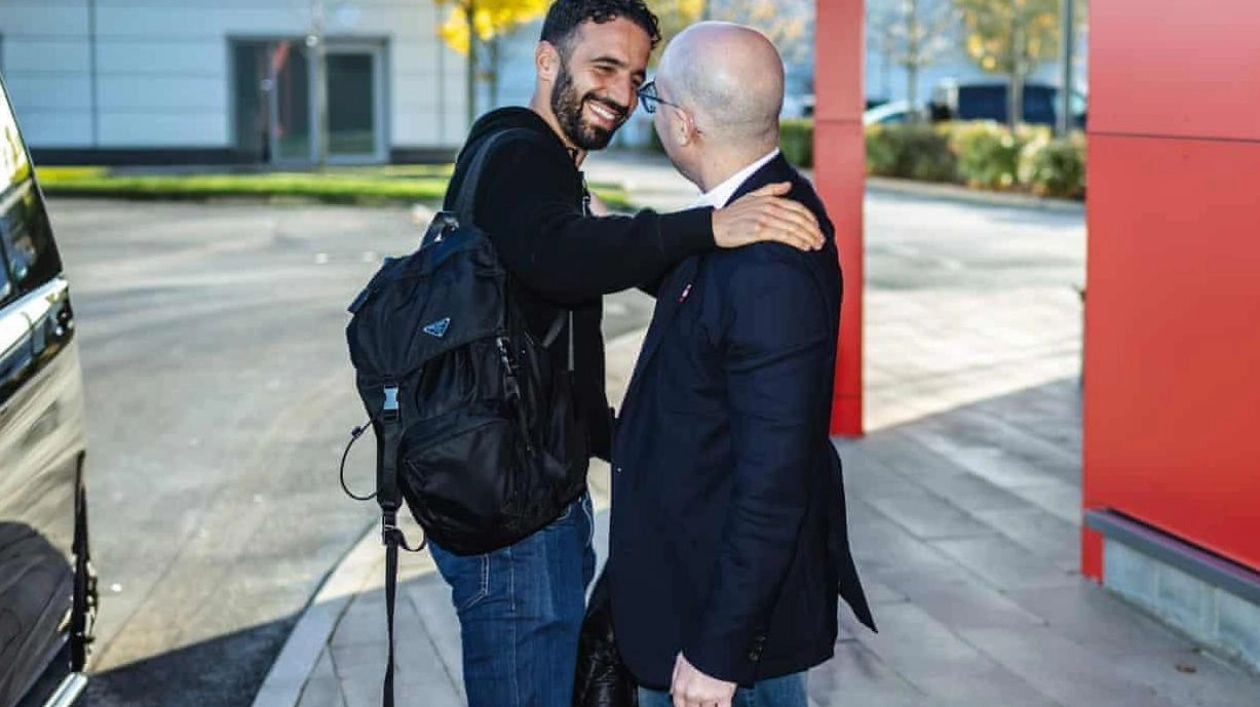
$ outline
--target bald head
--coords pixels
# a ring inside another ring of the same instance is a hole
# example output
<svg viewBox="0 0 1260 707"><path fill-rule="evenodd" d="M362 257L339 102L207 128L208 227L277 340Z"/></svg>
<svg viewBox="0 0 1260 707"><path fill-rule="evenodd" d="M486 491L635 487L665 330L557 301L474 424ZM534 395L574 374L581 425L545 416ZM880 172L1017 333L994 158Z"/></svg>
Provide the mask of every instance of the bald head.
<svg viewBox="0 0 1260 707"><path fill-rule="evenodd" d="M778 143L778 119L782 108L784 88L783 62L773 43L757 30L742 25L720 22L703 22L691 26L676 36L668 45L658 66L657 79L670 88L672 99L692 110L701 130L719 140L756 140L758 148Z"/></svg>

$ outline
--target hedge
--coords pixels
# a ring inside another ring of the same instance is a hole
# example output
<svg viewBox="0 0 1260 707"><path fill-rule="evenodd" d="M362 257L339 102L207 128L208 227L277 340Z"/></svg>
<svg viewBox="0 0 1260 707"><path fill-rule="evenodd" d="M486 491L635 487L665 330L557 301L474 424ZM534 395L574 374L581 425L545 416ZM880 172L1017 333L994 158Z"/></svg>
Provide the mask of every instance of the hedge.
<svg viewBox="0 0 1260 707"><path fill-rule="evenodd" d="M806 118L782 120L780 128L780 149L787 160L798 167L807 168L812 167L814 152L814 137L813 120Z"/></svg>
<svg viewBox="0 0 1260 707"><path fill-rule="evenodd" d="M1085 195L1085 137L1078 133L1065 138L1052 138L1049 129L1042 126L1022 126L1013 132L1005 125L984 121L927 125L879 125L866 127L867 173L872 175L957 183L980 189L1031 192L1043 196L1080 199Z"/></svg>
<svg viewBox="0 0 1260 707"><path fill-rule="evenodd" d="M865 128L867 174L924 181L956 183L982 189L1031 192L1046 197L1081 199L1085 194L1085 136L1078 132L1066 138L1054 138L1046 126L1021 126L1013 133L1007 126L989 121L955 123L876 125ZM780 146L786 158L796 166L806 168L813 167L813 122L809 119L792 119L782 121Z"/></svg>

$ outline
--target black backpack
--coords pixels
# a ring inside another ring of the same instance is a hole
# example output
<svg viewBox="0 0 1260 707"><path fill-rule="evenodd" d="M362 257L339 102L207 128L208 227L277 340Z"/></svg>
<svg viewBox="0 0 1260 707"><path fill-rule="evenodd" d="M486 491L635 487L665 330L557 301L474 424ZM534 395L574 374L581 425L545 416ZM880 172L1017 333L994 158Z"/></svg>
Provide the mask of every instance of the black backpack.
<svg viewBox="0 0 1260 707"><path fill-rule="evenodd" d="M411 550L395 524L402 499L427 536L454 554L480 554L510 545L549 524L583 491L589 457L585 437L576 420L568 372L547 351L568 319L562 311L541 341L534 338L513 299L510 278L488 236L473 224L474 198L483 167L496 144L509 138L536 139L527 129L504 131L485 139L472 158L452 210L435 215L417 251L403 258L388 258L350 307L347 337L358 389L377 439L377 491L387 558L387 599L391 653L386 676L386 705L392 705L392 609L398 544ZM367 425L353 431L354 440L366 430Z"/></svg>

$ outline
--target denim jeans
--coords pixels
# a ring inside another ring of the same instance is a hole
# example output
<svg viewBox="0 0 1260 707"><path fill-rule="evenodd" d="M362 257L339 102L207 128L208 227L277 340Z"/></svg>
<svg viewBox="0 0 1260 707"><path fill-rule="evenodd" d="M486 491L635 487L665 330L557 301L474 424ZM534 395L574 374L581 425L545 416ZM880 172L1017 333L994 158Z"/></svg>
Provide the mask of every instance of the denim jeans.
<svg viewBox="0 0 1260 707"><path fill-rule="evenodd" d="M802 672L756 682L752 689L738 689L733 700L733 707L807 707L806 684L806 673ZM639 707L673 707L672 696L668 693L639 688Z"/></svg>
<svg viewBox="0 0 1260 707"><path fill-rule="evenodd" d="M594 574L593 512L589 496L584 494L547 527L511 546L482 555L456 556L431 543L431 552L441 574L452 589L452 599L460 621L464 677L469 707L567 707L571 704L579 633L585 610L585 591Z"/></svg>

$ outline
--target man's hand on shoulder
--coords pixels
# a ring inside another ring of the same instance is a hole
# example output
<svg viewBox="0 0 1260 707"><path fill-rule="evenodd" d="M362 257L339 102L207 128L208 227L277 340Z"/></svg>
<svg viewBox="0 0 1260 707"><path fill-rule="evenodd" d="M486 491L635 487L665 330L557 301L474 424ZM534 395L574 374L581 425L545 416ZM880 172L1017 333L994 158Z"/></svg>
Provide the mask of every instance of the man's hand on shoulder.
<svg viewBox="0 0 1260 707"><path fill-rule="evenodd" d="M723 681L706 675L691 665L680 652L676 659L671 689L672 700L674 707L731 707L734 695L737 687L736 683Z"/></svg>
<svg viewBox="0 0 1260 707"><path fill-rule="evenodd" d="M745 195L727 206L712 213L712 226L715 242L720 248L734 248L764 241L775 241L806 251L822 249L824 237L814 213L798 202L781 197L792 190L789 181L769 185Z"/></svg>

